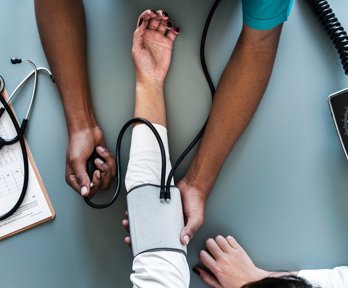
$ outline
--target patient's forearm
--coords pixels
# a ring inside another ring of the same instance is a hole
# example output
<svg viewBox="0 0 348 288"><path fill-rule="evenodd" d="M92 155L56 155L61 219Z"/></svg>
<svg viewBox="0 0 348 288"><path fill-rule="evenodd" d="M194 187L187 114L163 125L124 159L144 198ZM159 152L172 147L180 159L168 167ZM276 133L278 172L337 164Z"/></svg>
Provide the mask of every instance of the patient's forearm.
<svg viewBox="0 0 348 288"><path fill-rule="evenodd" d="M258 31L244 26L241 34L234 51L224 71L217 88L206 130L194 159L184 179L192 186L208 194L211 189L222 166L225 159L252 117L267 86L272 70L277 50L281 29L281 25L270 31Z"/></svg>
<svg viewBox="0 0 348 288"><path fill-rule="evenodd" d="M164 95L163 88L163 83L145 82L147 83L141 82L143 83L136 82L136 88L135 107L134 116L144 118L152 123L156 123L166 127L166 115Z"/></svg>

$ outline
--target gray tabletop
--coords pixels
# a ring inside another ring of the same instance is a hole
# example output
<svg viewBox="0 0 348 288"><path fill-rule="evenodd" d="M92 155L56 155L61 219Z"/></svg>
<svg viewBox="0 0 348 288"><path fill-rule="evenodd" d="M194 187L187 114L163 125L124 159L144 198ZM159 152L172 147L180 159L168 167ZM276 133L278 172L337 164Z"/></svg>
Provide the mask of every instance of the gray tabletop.
<svg viewBox="0 0 348 288"><path fill-rule="evenodd" d="M272 78L262 101L251 123L227 160L207 204L206 221L192 242L189 251L189 262L191 266L197 262L197 254L206 238L219 234L232 234L242 243L258 265L268 269L282 269L321 268L347 264L348 258L348 166L336 134L327 103L327 95L348 86L336 53L327 37L307 6L301 2L295 4L289 20L284 27ZM64 178L67 132L61 103L56 88L46 76L39 78L38 95L27 136L33 154L57 214L54 221L0 242L0 286L5 288L20 287L34 288L43 287L130 287L131 251L121 242L125 233L119 225L126 206L123 195L112 208L101 211L91 209L65 183ZM183 32L175 44L173 60L166 86L171 154L174 160L200 128L209 110L210 96L200 65L198 52L202 28L212 1L186 0L166 1L95 1L85 1L88 29L90 80L96 114L104 130L109 147L113 149L120 126L133 115L134 77L130 53L132 34L138 14L146 8L164 8L180 26ZM0 33L0 73L7 81L7 87L11 91L27 72L28 67L11 65L9 59L14 56L28 58L41 65L48 65L38 35L32 1L2 0L1 4ZM241 26L241 1L222 1L213 22L207 45L208 66L216 83L236 42ZM347 1L331 1L342 23L348 28ZM18 97L16 104L17 114L24 115L26 101L25 97ZM191 288L204 286L193 273ZM178 171L177 179L182 176L188 165L189 158ZM124 148L123 164L127 161L128 148ZM30 84L22 93L30 95Z"/></svg>

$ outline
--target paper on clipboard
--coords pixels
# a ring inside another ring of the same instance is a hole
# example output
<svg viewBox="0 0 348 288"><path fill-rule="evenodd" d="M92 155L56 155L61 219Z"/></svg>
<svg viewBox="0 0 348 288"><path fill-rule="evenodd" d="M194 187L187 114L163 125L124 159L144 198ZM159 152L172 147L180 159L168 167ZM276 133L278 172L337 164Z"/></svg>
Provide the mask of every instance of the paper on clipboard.
<svg viewBox="0 0 348 288"><path fill-rule="evenodd" d="M0 240L25 230L54 218L55 214L54 210L40 176L27 144L29 163L29 177L27 193L22 204L16 212L10 217L0 222ZM2 215L11 209L18 199L22 189L23 181L23 159L20 145L18 142L12 145L4 146L0 151L0 214ZM4 113L0 120L0 136L7 140L17 135L15 129L7 113Z"/></svg>

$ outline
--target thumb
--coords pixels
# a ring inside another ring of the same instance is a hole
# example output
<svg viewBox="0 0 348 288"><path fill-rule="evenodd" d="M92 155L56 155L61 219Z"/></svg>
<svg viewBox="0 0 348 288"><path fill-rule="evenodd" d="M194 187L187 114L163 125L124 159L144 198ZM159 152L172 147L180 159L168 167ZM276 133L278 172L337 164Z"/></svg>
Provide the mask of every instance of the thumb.
<svg viewBox="0 0 348 288"><path fill-rule="evenodd" d="M203 223L203 215L201 215L197 213L193 213L188 217L187 222L182 231L181 232L180 239L182 244L187 246L192 238L199 228Z"/></svg>
<svg viewBox="0 0 348 288"><path fill-rule="evenodd" d="M71 166L73 173L76 177L77 182L80 187L80 191L79 191L82 196L85 197L89 196L90 190L90 179L87 173L86 168L86 163L87 162L82 159L78 159L76 160L71 162Z"/></svg>

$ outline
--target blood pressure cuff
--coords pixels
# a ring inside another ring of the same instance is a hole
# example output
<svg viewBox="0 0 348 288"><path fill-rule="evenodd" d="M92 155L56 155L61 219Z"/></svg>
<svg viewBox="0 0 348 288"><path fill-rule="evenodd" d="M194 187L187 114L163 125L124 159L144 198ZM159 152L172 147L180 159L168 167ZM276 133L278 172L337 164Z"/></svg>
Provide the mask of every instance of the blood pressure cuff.
<svg viewBox="0 0 348 288"><path fill-rule="evenodd" d="M127 201L130 231L132 244L132 248L134 257L141 253L155 251L162 251L162 250L183 252L186 256L186 246L182 245L180 241L180 233L184 225L183 213L180 192L177 187L171 187L171 200L168 204L167 202L161 203L159 196L160 194L160 187L151 184L138 186L130 190L127 194Z"/></svg>

